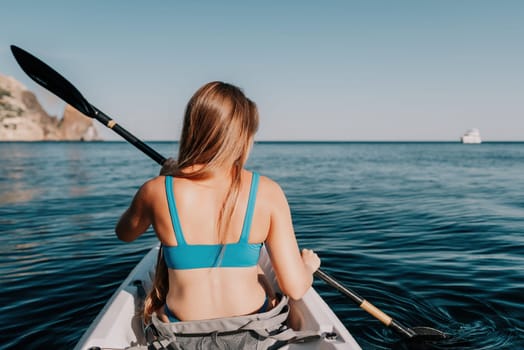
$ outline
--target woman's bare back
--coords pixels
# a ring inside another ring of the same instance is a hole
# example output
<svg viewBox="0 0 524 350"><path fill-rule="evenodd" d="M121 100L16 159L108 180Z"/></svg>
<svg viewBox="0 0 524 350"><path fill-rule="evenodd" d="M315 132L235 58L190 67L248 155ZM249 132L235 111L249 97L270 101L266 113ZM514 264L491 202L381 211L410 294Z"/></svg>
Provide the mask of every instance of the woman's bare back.
<svg viewBox="0 0 524 350"><path fill-rule="evenodd" d="M181 320L194 320L250 314L258 311L265 301L266 292L259 281L259 268L254 267L208 268L181 270L168 269L169 289L166 300L170 310ZM177 178L173 179L173 190L184 239L188 245L199 244L211 245L218 244L217 225L221 204L227 192L230 180L225 176L218 176L199 181ZM251 173L244 170L241 175L241 183L238 198L225 239L225 243L236 243L240 238L249 196L251 180ZM175 247L177 244L165 195L163 200L157 198L153 217L156 217L153 226L162 244ZM258 195L255 203L253 219L249 236L249 243L261 243L266 240L269 229L270 216L263 195ZM158 193L165 192L161 178L158 182ZM262 184L258 190L258 194L264 191ZM164 310L158 310L161 316Z"/></svg>

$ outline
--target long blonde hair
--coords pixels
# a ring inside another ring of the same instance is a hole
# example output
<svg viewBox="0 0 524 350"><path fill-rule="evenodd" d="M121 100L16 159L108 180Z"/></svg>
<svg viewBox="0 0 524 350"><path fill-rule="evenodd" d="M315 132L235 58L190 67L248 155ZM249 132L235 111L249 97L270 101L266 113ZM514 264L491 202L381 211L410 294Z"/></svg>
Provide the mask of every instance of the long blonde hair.
<svg viewBox="0 0 524 350"><path fill-rule="evenodd" d="M245 96L243 92L237 87L226 83L215 81L202 86L191 98L186 108L179 148L179 153L176 165L163 171L163 175L168 175L190 179L206 179L214 169L227 167L231 169L231 183L220 210L217 225L217 239L220 244L225 243L225 233L227 232L239 193L241 172L245 164L254 135L258 128L259 120L258 111L255 103ZM144 305L144 317L147 323L153 312L164 305L169 286L167 268L160 248L157 263L157 268L152 290L146 298Z"/></svg>

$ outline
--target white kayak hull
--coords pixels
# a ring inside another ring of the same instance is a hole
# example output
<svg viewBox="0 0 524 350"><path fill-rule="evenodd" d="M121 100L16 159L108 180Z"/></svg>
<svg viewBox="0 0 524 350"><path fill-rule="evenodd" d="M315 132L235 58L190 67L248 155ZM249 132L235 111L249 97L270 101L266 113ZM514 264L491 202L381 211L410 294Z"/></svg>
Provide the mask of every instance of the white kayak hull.
<svg viewBox="0 0 524 350"><path fill-rule="evenodd" d="M141 318L141 307L144 294L151 286L159 247L155 247L147 254L124 281L95 319L76 345L75 350L86 350L91 348L110 349L124 349L130 346L145 343ZM330 308L312 287L300 301L291 302L291 315L293 327L302 330L319 330L337 334L333 339L324 339L305 343L291 344L281 349L362 349ZM276 280L266 250L262 249L260 263L268 278L278 290Z"/></svg>

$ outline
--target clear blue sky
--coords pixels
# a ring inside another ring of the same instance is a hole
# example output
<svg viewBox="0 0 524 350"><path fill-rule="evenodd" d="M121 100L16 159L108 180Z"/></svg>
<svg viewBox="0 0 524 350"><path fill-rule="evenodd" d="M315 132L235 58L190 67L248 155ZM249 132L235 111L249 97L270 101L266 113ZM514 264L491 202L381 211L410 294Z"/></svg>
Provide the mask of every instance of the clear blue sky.
<svg viewBox="0 0 524 350"><path fill-rule="evenodd" d="M60 72L76 86L91 103L111 116L137 136L149 140L178 140L185 103L198 87L211 80L223 80L240 86L259 106L262 121L257 140L457 140L468 128L477 127L485 140L524 140L524 1L441 0L429 1L183 1L16 1L2 2L0 29L0 73L12 76L37 93L39 99L52 114L60 114L63 104L34 83L19 69L10 52L9 45L14 44L28 50ZM105 139L119 138L99 125Z"/></svg>

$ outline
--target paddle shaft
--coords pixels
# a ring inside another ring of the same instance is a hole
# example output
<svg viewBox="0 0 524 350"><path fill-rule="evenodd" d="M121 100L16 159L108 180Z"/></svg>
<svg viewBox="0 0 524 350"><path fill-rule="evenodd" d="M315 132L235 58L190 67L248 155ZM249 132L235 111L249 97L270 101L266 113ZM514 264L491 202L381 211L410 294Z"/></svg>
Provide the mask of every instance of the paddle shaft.
<svg viewBox="0 0 524 350"><path fill-rule="evenodd" d="M382 311L369 302L364 299L354 292L340 283L322 270L318 269L315 273L315 276L323 280L329 285L348 297L363 309L388 327L400 334L408 338L415 336L415 332L408 328L400 324Z"/></svg>
<svg viewBox="0 0 524 350"><path fill-rule="evenodd" d="M121 136L127 141L143 152L151 158L160 165L161 165L165 162L166 158L164 157L128 131L124 128L118 124L112 119L104 113L95 107L91 105L91 106L94 111L93 115L91 117L96 119L103 124L108 128L112 130Z"/></svg>

